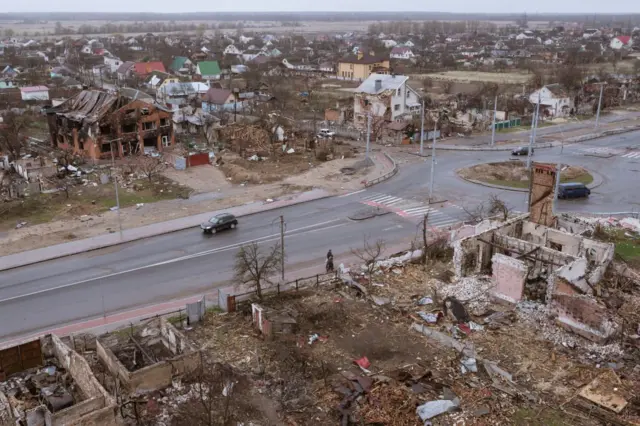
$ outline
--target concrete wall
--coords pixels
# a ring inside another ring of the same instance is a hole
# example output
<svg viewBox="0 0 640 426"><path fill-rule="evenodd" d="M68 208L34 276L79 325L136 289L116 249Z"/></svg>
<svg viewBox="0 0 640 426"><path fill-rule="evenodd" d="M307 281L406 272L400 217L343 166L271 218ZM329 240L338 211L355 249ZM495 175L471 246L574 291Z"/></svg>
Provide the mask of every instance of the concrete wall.
<svg viewBox="0 0 640 426"><path fill-rule="evenodd" d="M619 322L615 319L610 317L608 309L589 296L574 296L566 294L554 294L551 306L553 311L558 315L557 320L558 324L588 339L600 344L605 343L618 334L621 328Z"/></svg>
<svg viewBox="0 0 640 426"><path fill-rule="evenodd" d="M97 339L96 344L96 353L99 359L104 363L107 368L116 378L120 380L124 387L129 387L129 373L127 369L122 365L113 352L100 341L100 339Z"/></svg>
<svg viewBox="0 0 640 426"><path fill-rule="evenodd" d="M157 363L129 373L129 377L128 386L130 391L138 393L145 393L171 386L173 375L172 367L170 363L166 361L162 361Z"/></svg>
<svg viewBox="0 0 640 426"><path fill-rule="evenodd" d="M522 299L525 287L525 282L528 272L528 268L524 261L497 253L492 256L492 268L495 287L492 294L499 300L515 304Z"/></svg>

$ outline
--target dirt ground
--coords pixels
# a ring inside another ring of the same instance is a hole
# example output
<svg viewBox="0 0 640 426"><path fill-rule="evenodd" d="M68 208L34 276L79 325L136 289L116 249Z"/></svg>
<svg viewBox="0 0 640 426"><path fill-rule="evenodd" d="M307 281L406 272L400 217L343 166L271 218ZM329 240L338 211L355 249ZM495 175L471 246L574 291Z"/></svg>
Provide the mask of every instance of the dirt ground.
<svg viewBox="0 0 640 426"><path fill-rule="evenodd" d="M525 83L529 80L530 76L525 73L519 73L515 72L511 73L500 73L473 71L449 71L445 72L426 74L412 75L412 77L419 78L424 78L428 77L437 80L444 80L460 82L485 82L509 84L521 84Z"/></svg>
<svg viewBox="0 0 640 426"><path fill-rule="evenodd" d="M377 177L387 171L383 164L357 170L355 174L347 175L341 173L340 168L353 166L361 157L338 159L317 164L300 174L288 177L279 182L257 185L229 181L219 167L209 166L194 167L185 171L165 170L164 175L166 186L160 186L152 191L148 190L137 191L132 188L120 189L121 204L132 207L122 208L120 214L124 229L128 229L177 218L223 209L269 198L273 199L314 188L322 188L333 193L362 188L362 180ZM115 204L112 185L108 184L97 188L82 186L83 193L67 201L61 194L56 194L56 204L50 204L50 197L28 198L17 203L23 204L10 215L3 214L0 244L0 256L118 231L118 214L108 209ZM97 199L95 205L90 202L100 194L94 194L97 190L106 191L109 195ZM186 197L187 192L192 194L190 199L176 198L180 194ZM27 225L15 230L17 224L26 221ZM30 208L37 208L40 213L34 216Z"/></svg>
<svg viewBox="0 0 640 426"><path fill-rule="evenodd" d="M459 170L457 174L466 179L477 180L493 184L512 186L526 186L529 180L528 171L524 162L520 161L508 161L510 162L490 163L482 164ZM590 183L593 179L586 169L578 166L571 166L561 172L561 182L576 182Z"/></svg>

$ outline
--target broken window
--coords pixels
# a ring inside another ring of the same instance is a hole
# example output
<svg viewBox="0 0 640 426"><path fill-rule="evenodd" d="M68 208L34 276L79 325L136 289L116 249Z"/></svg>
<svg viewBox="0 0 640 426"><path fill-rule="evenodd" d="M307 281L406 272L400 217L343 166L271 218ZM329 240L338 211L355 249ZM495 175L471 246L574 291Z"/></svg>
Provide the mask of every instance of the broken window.
<svg viewBox="0 0 640 426"><path fill-rule="evenodd" d="M147 131L156 129L156 122L152 121L148 121L150 122L144 122L143 125L143 130Z"/></svg>
<svg viewBox="0 0 640 426"><path fill-rule="evenodd" d="M99 126L100 134L106 135L111 133L111 127L109 123L104 123Z"/></svg>
<svg viewBox="0 0 640 426"><path fill-rule="evenodd" d="M154 147L154 149L157 145L157 140L155 137L151 137L149 138L144 138L144 146L147 147Z"/></svg>
<svg viewBox="0 0 640 426"><path fill-rule="evenodd" d="M166 136L162 136L162 146L164 147L168 147L170 145L170 141L169 137L165 135Z"/></svg>
<svg viewBox="0 0 640 426"><path fill-rule="evenodd" d="M135 123L130 123L126 124L123 124L122 127L122 132L125 133L129 133L136 132L137 128L137 124Z"/></svg>
<svg viewBox="0 0 640 426"><path fill-rule="evenodd" d="M401 110L400 109L400 105L399 104L395 104L394 106L394 110L397 111Z"/></svg>
<svg viewBox="0 0 640 426"><path fill-rule="evenodd" d="M149 112L149 108L142 108L140 109L141 115L149 115L150 111Z"/></svg>
<svg viewBox="0 0 640 426"><path fill-rule="evenodd" d="M165 127L169 125L168 119L164 118L161 118L160 121L160 125L161 127Z"/></svg>

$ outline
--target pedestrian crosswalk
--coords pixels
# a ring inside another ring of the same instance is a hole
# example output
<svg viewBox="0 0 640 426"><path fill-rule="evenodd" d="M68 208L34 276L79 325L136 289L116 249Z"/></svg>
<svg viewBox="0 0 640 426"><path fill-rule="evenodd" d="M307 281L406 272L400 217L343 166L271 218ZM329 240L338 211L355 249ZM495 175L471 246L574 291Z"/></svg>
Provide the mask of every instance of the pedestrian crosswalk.
<svg viewBox="0 0 640 426"><path fill-rule="evenodd" d="M613 156L618 155L624 152L624 150L619 148L599 147L591 147L587 148L583 148L578 150L585 155L602 156Z"/></svg>
<svg viewBox="0 0 640 426"><path fill-rule="evenodd" d="M631 151L633 152L629 152L621 156L624 158L633 159L640 159L640 151Z"/></svg>
<svg viewBox="0 0 640 426"><path fill-rule="evenodd" d="M383 208L392 212L402 217L410 219L417 219L422 220L426 214L428 217L428 222L429 226L438 228L450 226L461 221L458 219L448 215L439 210L414 200L410 200L382 193L372 192L361 199L361 203L374 207Z"/></svg>

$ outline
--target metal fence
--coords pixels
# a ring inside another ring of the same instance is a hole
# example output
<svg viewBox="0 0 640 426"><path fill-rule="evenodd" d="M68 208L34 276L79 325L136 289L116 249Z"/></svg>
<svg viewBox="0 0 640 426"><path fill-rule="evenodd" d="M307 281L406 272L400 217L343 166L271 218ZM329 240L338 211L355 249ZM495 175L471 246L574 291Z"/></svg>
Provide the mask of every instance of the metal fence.
<svg viewBox="0 0 640 426"><path fill-rule="evenodd" d="M307 288L318 288L323 284L330 283L339 276L337 271L335 272L321 274L317 274L313 276L301 278L283 283L278 282L277 284L269 287L263 287L262 292L263 296L271 296L278 295L282 292L295 290L296 291ZM242 304L246 304L250 302L252 296L256 294L255 290L251 291L232 295L228 297L234 300L230 303L226 303L226 307L230 313Z"/></svg>
<svg viewBox="0 0 640 426"><path fill-rule="evenodd" d="M351 126L340 125L334 124L324 121L317 121L315 124L311 121L302 121L297 123L298 127L303 130L314 131L318 131L321 129L328 129L333 132L339 137L350 138L356 140L361 140L362 138L363 132Z"/></svg>
<svg viewBox="0 0 640 426"><path fill-rule="evenodd" d="M364 183L365 187L368 187L374 185L378 183L386 180L394 176L398 171L398 166L394 159L390 156L388 154L384 153L384 154L391 162L393 166L392 170L389 172L375 179L369 180Z"/></svg>

